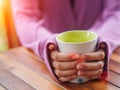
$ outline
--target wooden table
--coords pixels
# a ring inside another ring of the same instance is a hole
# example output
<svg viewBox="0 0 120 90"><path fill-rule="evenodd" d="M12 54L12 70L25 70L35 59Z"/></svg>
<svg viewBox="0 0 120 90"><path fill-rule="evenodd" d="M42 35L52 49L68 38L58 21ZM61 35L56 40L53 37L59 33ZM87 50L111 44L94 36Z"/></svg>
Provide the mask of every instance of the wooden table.
<svg viewBox="0 0 120 90"><path fill-rule="evenodd" d="M54 79L50 74L48 70L44 64L41 60L41 59L36 56L31 52L27 49L23 47L19 47L19 48L12 49L8 51L0 53L0 90L120 90L120 56L117 54L113 54L111 58L112 59L110 63L110 76L108 81L97 80L93 80L83 84L75 84L69 83L57 84L54 80Z"/></svg>

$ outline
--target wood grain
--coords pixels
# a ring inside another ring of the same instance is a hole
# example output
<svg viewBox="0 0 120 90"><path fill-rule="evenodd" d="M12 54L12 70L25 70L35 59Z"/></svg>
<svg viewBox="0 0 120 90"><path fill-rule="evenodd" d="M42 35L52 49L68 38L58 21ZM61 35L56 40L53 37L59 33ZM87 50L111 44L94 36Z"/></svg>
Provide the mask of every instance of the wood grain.
<svg viewBox="0 0 120 90"><path fill-rule="evenodd" d="M13 51L15 50L11 50L7 52L5 52L5 55L9 56L12 60L13 59L22 64L34 71L39 74L44 74L44 77L49 77L53 79L54 79L51 75L47 68L44 64L44 63L41 59L36 56L36 57L31 53L26 50L27 49L19 48L19 50ZM24 52L24 54L21 54L21 52Z"/></svg>
<svg viewBox="0 0 120 90"><path fill-rule="evenodd" d="M36 73L30 69L26 67L26 66L21 64L14 60L9 58L4 55L0 55L1 59L0 62L1 60L3 64L4 62L4 65L7 69L8 70L14 75L28 84L33 87L37 90L49 90L49 88L54 88L54 90L64 90L64 88L55 83L52 82L46 79L40 75Z"/></svg>
<svg viewBox="0 0 120 90"><path fill-rule="evenodd" d="M120 53L113 53L111 56L111 60L116 61L114 62L120 63Z"/></svg>
<svg viewBox="0 0 120 90"><path fill-rule="evenodd" d="M3 86L10 90L26 90L24 89L29 90L36 90L34 88L26 83L25 82L14 75L5 68L7 68L5 64L4 63L0 61L0 83L3 85L5 85ZM1 90L1 89L0 88L0 90Z"/></svg>
<svg viewBox="0 0 120 90"><path fill-rule="evenodd" d="M8 90L6 88L1 85L0 86L0 90Z"/></svg>
<svg viewBox="0 0 120 90"><path fill-rule="evenodd" d="M40 57L35 56L34 53L27 49L22 47L20 47L18 48L12 49L6 52L0 53L0 73L3 73L1 74L0 75L0 90L4 89L13 90L120 90L120 85L119 80L120 82L120 65L119 61L115 61L117 60L114 56L113 60L110 61L110 76L108 80L109 81L97 80L93 80L82 84L64 83L58 84L51 75L46 66ZM120 61L120 58L119 59Z"/></svg>
<svg viewBox="0 0 120 90"><path fill-rule="evenodd" d="M111 83L106 82L108 81L100 80L93 80L90 82L86 83L86 85L89 85L87 86L92 87L92 90L119 90L120 88L117 87L113 85L111 85Z"/></svg>
<svg viewBox="0 0 120 90"><path fill-rule="evenodd" d="M110 70L110 74L109 77L108 82L115 86L118 86L116 87L120 88L120 75L115 73L111 71Z"/></svg>
<svg viewBox="0 0 120 90"><path fill-rule="evenodd" d="M111 60L110 63L110 70L116 73L120 74L120 63L115 62L117 61Z"/></svg>
<svg viewBox="0 0 120 90"><path fill-rule="evenodd" d="M55 83L54 79L51 75L47 68L41 59L34 55L25 49L21 48L18 49L20 50L11 50L7 52L3 53L7 56L9 56L9 58L10 58L17 61L18 62L24 65L32 70L38 74L39 74L43 77L44 77L54 83ZM75 90L79 90L79 87L81 87L81 90L89 90L91 89L87 87L79 84L78 85L74 85L73 83L73 85L65 84L61 86L63 86L64 87L68 89L66 90L71 90L71 85L74 89L75 87ZM24 52L24 54L21 54L21 52Z"/></svg>

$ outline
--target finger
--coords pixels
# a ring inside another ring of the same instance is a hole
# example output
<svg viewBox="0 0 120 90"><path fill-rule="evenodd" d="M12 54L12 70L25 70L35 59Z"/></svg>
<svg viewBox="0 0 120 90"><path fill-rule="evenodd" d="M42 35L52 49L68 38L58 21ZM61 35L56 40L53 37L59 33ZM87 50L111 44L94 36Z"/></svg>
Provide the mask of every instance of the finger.
<svg viewBox="0 0 120 90"><path fill-rule="evenodd" d="M104 43L101 43L100 46L100 48L104 49L106 46Z"/></svg>
<svg viewBox="0 0 120 90"><path fill-rule="evenodd" d="M50 49L48 50L52 50L50 51L55 50L55 45L54 44L50 44L48 48Z"/></svg>
<svg viewBox="0 0 120 90"><path fill-rule="evenodd" d="M63 70L65 71L57 70L56 68L55 73L58 77L63 77L72 76L77 74L77 70L76 69L68 70Z"/></svg>
<svg viewBox="0 0 120 90"><path fill-rule="evenodd" d="M85 71L90 70L95 70L102 69L104 65L104 62L103 61L100 61L96 62L92 62L80 63L77 65L77 69L83 70L87 70Z"/></svg>
<svg viewBox="0 0 120 90"><path fill-rule="evenodd" d="M76 78L78 76L74 75L73 76L61 77L58 79L62 82L65 82L70 81Z"/></svg>
<svg viewBox="0 0 120 90"><path fill-rule="evenodd" d="M87 61L90 61L93 60L91 61L96 60L103 60L105 56L105 54L104 50L98 50L98 51L90 53L86 53L84 54L86 62Z"/></svg>
<svg viewBox="0 0 120 90"><path fill-rule="evenodd" d="M79 63L84 63L85 61L85 56L83 55L81 55L79 59Z"/></svg>
<svg viewBox="0 0 120 90"><path fill-rule="evenodd" d="M75 69L77 64L78 64L79 61L66 62L61 62L53 61L52 64L55 69L62 70L66 70Z"/></svg>
<svg viewBox="0 0 120 90"><path fill-rule="evenodd" d="M80 76L84 76L88 78L92 78L98 76L99 78L103 71L102 69L101 69L93 71L78 71L78 75Z"/></svg>
<svg viewBox="0 0 120 90"><path fill-rule="evenodd" d="M68 61L72 61L76 59L79 59L79 55L74 53L68 53L70 54L66 53L62 53L57 51L53 51L51 54L51 58L56 61L64 61L62 62Z"/></svg>

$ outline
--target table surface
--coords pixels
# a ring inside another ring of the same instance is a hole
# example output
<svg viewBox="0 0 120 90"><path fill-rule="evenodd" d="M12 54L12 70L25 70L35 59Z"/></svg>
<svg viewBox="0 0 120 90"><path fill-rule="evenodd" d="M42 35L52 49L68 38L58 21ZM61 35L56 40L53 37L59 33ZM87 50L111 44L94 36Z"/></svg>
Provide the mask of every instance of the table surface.
<svg viewBox="0 0 120 90"><path fill-rule="evenodd" d="M54 79L49 72L42 60L36 56L29 50L23 47L18 47L5 52L1 52L0 55L0 90L120 90L120 54L116 53L113 54L111 58L110 65L110 75L108 80L107 81L101 80L94 80L87 82L83 84L77 84L67 83L57 84L54 80Z"/></svg>

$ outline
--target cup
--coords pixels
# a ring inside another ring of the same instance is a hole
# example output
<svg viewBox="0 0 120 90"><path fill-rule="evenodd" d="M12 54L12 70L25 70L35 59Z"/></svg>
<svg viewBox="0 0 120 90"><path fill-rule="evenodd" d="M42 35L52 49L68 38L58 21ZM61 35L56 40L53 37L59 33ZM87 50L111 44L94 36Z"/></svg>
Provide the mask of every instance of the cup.
<svg viewBox="0 0 120 90"><path fill-rule="evenodd" d="M97 43L98 37L99 36L95 33L90 31L80 30L73 30L64 32L61 33L56 36L56 39L58 46L59 51L65 53L78 53L80 55L84 53L89 53L95 51ZM83 76L78 76L77 78L69 82L76 83L82 83L87 81L90 79L88 79Z"/></svg>

